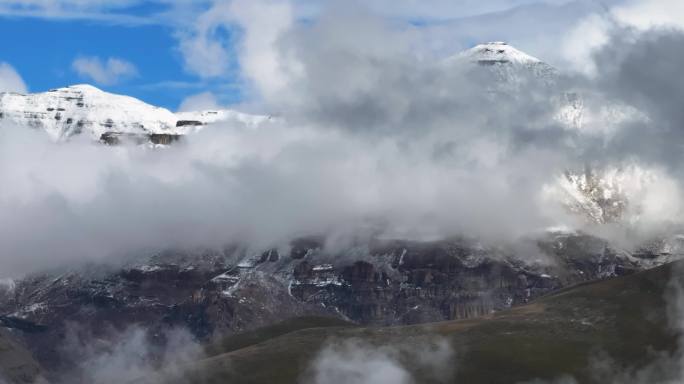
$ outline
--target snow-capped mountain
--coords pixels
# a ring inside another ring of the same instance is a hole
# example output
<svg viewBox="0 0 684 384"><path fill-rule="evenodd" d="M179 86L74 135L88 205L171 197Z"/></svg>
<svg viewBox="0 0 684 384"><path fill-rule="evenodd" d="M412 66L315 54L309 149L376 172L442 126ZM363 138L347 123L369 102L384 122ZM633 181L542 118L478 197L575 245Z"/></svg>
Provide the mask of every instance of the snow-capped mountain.
<svg viewBox="0 0 684 384"><path fill-rule="evenodd" d="M255 124L269 118L264 116L255 116L229 110L190 112L176 114L166 109L150 105L132 97L108 93L90 85L75 85L46 92L25 95L14 93L0 93L0 119L22 125L45 130L53 140L63 140L78 134L85 134L97 140L118 135L146 136L151 135L182 135L196 130L199 126L220 121L232 120L246 124Z"/></svg>
<svg viewBox="0 0 684 384"><path fill-rule="evenodd" d="M446 64L473 63L481 67L488 68L496 80L505 83L518 85L526 77L530 76L535 79L540 79L548 83L553 83L558 73L554 67L533 56L527 54L504 42L488 42L490 43L480 44L472 48L457 54L446 59Z"/></svg>
<svg viewBox="0 0 684 384"><path fill-rule="evenodd" d="M558 86L560 73L557 69L537 58L519 50L504 42L490 42L477 45L469 49L447 58L443 63L449 68L464 70L478 81L486 92L492 96L492 102L496 102L496 98L502 95L510 96L523 95L527 96L532 92L541 92L542 98L549 97L556 111L553 117L556 122L569 129L581 129L585 115L585 106L583 98L576 93Z"/></svg>
<svg viewBox="0 0 684 384"><path fill-rule="evenodd" d="M541 60L525 53L504 42L491 42L480 44L459 54L460 56L483 65L507 64L528 65L533 65L544 64Z"/></svg>
<svg viewBox="0 0 684 384"><path fill-rule="evenodd" d="M64 88L54 89L44 93L24 95L13 93L4 93L0 95L0 111L2 118L23 125L43 129L55 140L63 139L79 133L87 133L97 140L104 133L113 131L138 134L155 133L183 133L176 127L177 117L166 109L154 107L131 97L107 93L89 85L76 85Z"/></svg>

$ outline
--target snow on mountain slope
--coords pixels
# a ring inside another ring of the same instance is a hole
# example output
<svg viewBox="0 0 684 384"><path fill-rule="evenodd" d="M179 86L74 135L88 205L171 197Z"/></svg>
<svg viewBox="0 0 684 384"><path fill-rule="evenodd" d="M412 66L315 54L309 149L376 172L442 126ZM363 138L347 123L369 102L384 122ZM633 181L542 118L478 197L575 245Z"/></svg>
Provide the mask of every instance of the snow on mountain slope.
<svg viewBox="0 0 684 384"><path fill-rule="evenodd" d="M176 116L168 110L151 106L131 97L110 94L88 85L77 85L69 87L56 89L43 93L24 95L12 93L0 94L0 111L2 118L19 124L43 129L55 140L65 139L75 134L85 133L97 139L106 132L120 132L137 134L160 133L180 133L176 128Z"/></svg>
<svg viewBox="0 0 684 384"><path fill-rule="evenodd" d="M566 171L563 176L558 178L554 184L548 186L544 192L554 200L559 201L571 212L582 215L588 220L600 224L612 222L620 220L627 207L628 198L623 186L623 173L617 169L613 169L599 172L587 167L583 173Z"/></svg>
<svg viewBox="0 0 684 384"><path fill-rule="evenodd" d="M561 203L569 212L577 214L590 222L598 224L615 223L630 225L674 222L678 219L681 205L679 187L673 179L661 170L636 164L618 166L612 165L586 167L584 171L569 170L552 182L545 186L542 192L544 199Z"/></svg>
<svg viewBox="0 0 684 384"><path fill-rule="evenodd" d="M25 95L14 93L0 93L0 119L21 125L45 130L53 140L62 140L81 133L86 134L96 140L102 139L103 134L121 134L141 136L156 134L179 135L189 133L206 124L229 120L250 124L257 124L268 117L254 116L228 110L182 113L177 115L166 109L150 105L132 97L108 93L89 85L75 85L46 92Z"/></svg>

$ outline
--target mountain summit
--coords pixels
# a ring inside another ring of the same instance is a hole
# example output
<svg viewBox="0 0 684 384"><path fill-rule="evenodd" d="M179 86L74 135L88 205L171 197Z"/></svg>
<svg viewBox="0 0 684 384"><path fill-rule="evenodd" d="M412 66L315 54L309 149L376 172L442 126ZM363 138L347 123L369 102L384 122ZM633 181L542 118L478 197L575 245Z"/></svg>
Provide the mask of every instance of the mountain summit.
<svg viewBox="0 0 684 384"><path fill-rule="evenodd" d="M558 71L552 66L535 57L528 54L504 42L497 41L480 44L451 56L444 61L445 65L456 68L474 69L473 75L480 76L486 80L492 80L486 87L488 92L499 93L518 93L524 87L531 84L554 88L558 77Z"/></svg>
<svg viewBox="0 0 684 384"><path fill-rule="evenodd" d="M78 133L88 133L98 140L103 134L113 131L132 134L167 133L181 133L176 127L177 119L173 113L163 108L158 108L131 97L107 93L93 86L84 84L49 90L48 92L24 95L15 93L0 93L0 117L20 125L43 129L55 140L65 139Z"/></svg>
<svg viewBox="0 0 684 384"><path fill-rule="evenodd" d="M522 64L535 64L542 63L542 61L517 49L510 45L504 42L488 42L490 43L480 44L472 48L461 53L462 56L470 60L479 64L487 65L507 63Z"/></svg>

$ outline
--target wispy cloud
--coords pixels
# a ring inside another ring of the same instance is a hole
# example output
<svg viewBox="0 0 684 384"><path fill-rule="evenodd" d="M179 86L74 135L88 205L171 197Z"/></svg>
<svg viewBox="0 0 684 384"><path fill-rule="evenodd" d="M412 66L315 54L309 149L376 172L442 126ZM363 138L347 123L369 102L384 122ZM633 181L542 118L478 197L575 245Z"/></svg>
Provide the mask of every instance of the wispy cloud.
<svg viewBox="0 0 684 384"><path fill-rule="evenodd" d="M10 65L8 63L0 62L0 92L10 92L27 93L27 87L24 81L17 71Z"/></svg>
<svg viewBox="0 0 684 384"><path fill-rule="evenodd" d="M36 18L51 20L81 20L120 25L128 25L132 26L162 24L167 25L179 25L190 16L194 14L191 10L205 8L210 0L151 0L104 0L100 1L90 0L0 0L0 16L11 17ZM181 13L185 17L177 17Z"/></svg>
<svg viewBox="0 0 684 384"><path fill-rule="evenodd" d="M684 30L684 3L670 0L635 0L628 2L620 2L610 7L606 7L585 17L576 24L565 36L562 43L562 53L575 69L587 74L596 75L598 71L593 60L593 56L612 42L611 35L624 33L626 28L642 31L657 29L665 29Z"/></svg>
<svg viewBox="0 0 684 384"><path fill-rule="evenodd" d="M102 85L112 85L118 83L123 79L132 77L138 74L137 68L131 63L123 59L110 57L106 61L96 57L79 57L72 62L72 67L80 76Z"/></svg>
<svg viewBox="0 0 684 384"><path fill-rule="evenodd" d="M218 109L222 108L215 95L211 92L205 92L193 95L192 95L184 99L181 103L178 109L182 112L197 111L203 110Z"/></svg>

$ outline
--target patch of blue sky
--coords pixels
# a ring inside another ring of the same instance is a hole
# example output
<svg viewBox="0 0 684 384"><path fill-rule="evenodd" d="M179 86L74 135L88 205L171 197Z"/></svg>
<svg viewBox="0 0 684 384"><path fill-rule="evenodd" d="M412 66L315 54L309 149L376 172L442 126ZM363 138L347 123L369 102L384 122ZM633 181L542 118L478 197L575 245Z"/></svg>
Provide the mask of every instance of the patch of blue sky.
<svg viewBox="0 0 684 384"><path fill-rule="evenodd" d="M106 23L97 21L48 19L15 17L3 17L0 27L0 34L5 37L0 48L0 61L8 62L18 70L32 92L36 92L78 83L92 82L79 76L71 67L75 58L85 56L96 56L105 60L111 56L131 62L137 69L137 76L125 79L117 84L102 88L108 91L130 95L152 104L175 109L186 96L210 90L220 96L220 101L227 104L242 101L237 83L237 64L230 63L232 70L226 78L205 80L186 72L183 67L183 58L178 49L173 27L162 24L139 25ZM125 11L129 14L143 15L156 13L161 9L148 4L141 4Z"/></svg>

